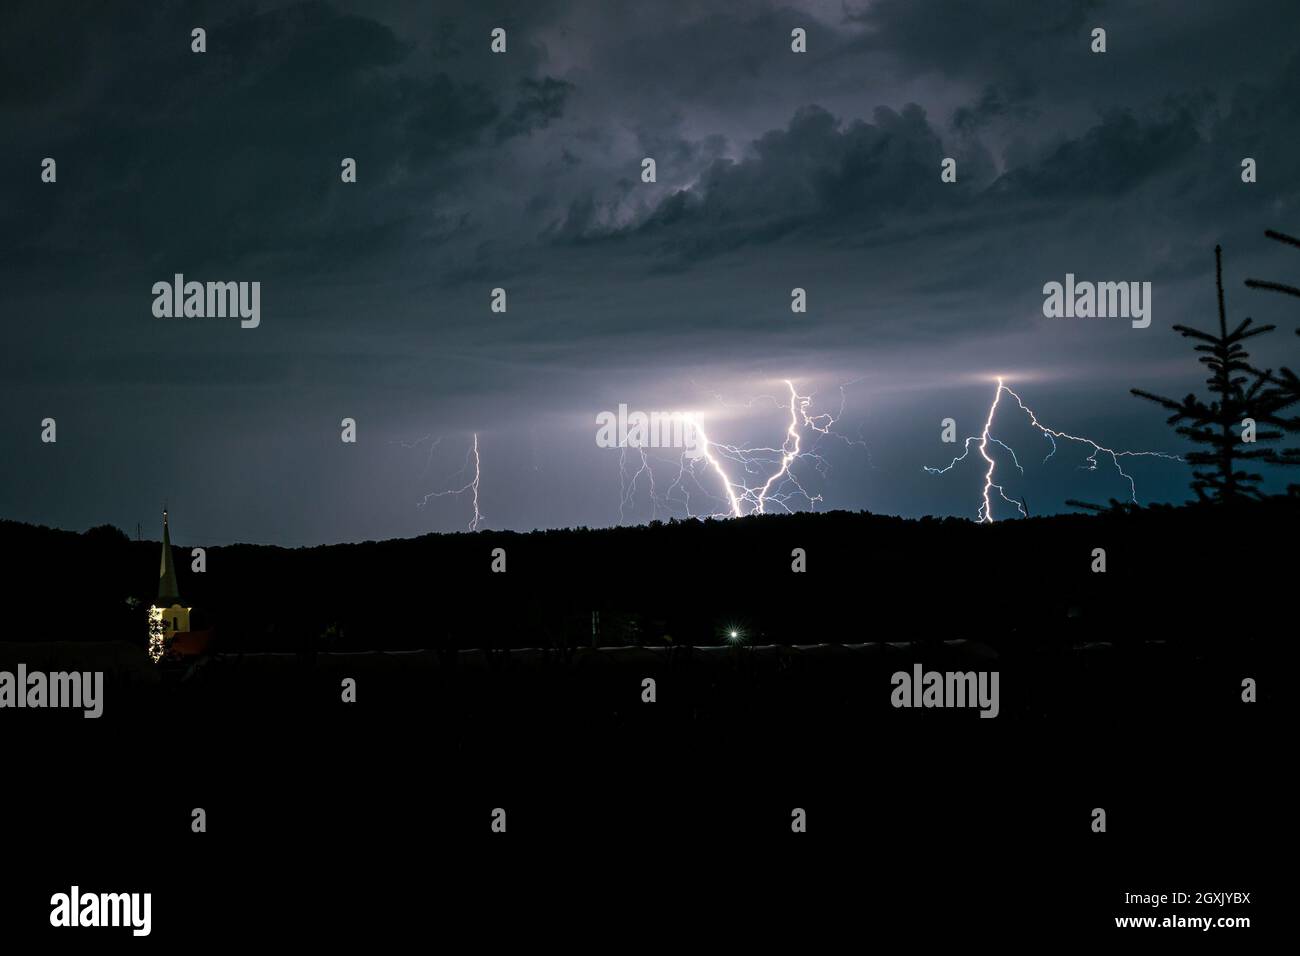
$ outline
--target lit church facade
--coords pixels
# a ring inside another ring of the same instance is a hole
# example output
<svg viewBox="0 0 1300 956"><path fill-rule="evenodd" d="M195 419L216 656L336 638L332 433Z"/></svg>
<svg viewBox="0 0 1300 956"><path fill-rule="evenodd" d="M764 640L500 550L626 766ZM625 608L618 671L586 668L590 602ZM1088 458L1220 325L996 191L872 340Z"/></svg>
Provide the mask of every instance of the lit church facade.
<svg viewBox="0 0 1300 956"><path fill-rule="evenodd" d="M159 571L159 584L157 597L149 609L149 656L156 662L165 658L173 660L202 654L206 649L209 632L192 632L190 619L192 607L187 605L180 596L169 533L168 514L164 509L163 517L162 550Z"/></svg>

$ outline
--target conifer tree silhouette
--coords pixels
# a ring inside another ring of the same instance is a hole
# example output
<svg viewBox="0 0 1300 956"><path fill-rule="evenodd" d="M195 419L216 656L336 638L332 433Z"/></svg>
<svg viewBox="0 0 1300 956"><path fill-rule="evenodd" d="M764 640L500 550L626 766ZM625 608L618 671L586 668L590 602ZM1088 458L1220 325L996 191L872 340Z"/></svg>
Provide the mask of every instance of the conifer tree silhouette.
<svg viewBox="0 0 1300 956"><path fill-rule="evenodd" d="M1283 367L1275 374L1256 370L1255 375L1265 381L1266 387L1263 394L1267 407L1261 414L1261 419L1291 434L1300 433L1300 416L1294 414L1294 407L1300 403L1300 378L1289 367ZM1247 278L1245 285L1249 288L1275 291L1300 298L1300 288L1288 284ZM1272 451L1266 459L1270 464L1293 466L1300 466L1300 448L1285 448L1278 451ZM1300 248L1300 239L1274 230L1266 230L1265 237ZM1300 337L1300 326L1294 332Z"/></svg>
<svg viewBox="0 0 1300 956"><path fill-rule="evenodd" d="M1268 449L1242 447L1243 419L1264 417L1272 404L1261 396L1269 383L1248 362L1249 356L1242 342L1275 329L1273 325L1252 326L1252 319L1246 318L1233 331L1228 331L1222 282L1221 247L1215 246L1219 328L1216 334L1182 325L1172 327L1184 337L1197 340L1196 351L1206 353L1198 359L1212 372L1205 382L1213 398L1208 402L1191 393L1179 401L1132 388L1132 394L1150 400L1173 412L1167 420L1177 433L1209 450L1191 451L1185 457L1191 465L1201 467L1193 472L1192 489L1200 500L1233 503L1244 499L1264 497L1257 487L1263 476L1237 467L1239 462L1271 457ZM1256 445L1277 439L1281 432L1256 430ZM1254 381L1246 385L1253 373Z"/></svg>
<svg viewBox="0 0 1300 956"><path fill-rule="evenodd" d="M1244 284L1250 288L1262 289L1280 292L1294 296L1300 297L1300 288L1286 284L1254 279L1247 279ZM1270 229L1265 231L1265 237L1295 246L1300 248L1300 238L1293 237ZM1300 336L1300 329L1297 329L1296 334Z"/></svg>

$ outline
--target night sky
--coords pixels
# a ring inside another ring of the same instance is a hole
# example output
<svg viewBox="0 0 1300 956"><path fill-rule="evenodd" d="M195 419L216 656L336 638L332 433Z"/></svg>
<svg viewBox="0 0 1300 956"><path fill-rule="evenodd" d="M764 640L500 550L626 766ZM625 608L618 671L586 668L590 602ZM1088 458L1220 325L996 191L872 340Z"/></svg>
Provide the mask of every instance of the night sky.
<svg viewBox="0 0 1300 956"><path fill-rule="evenodd" d="M17 0L0 14L0 306L6 345L0 353L0 516L78 530L107 522L155 536L166 499L178 544L244 541L299 545L463 530L473 515L468 495L426 496L464 486L466 453L479 435L481 529L600 526L684 515L640 486L620 517L620 452L596 445L596 414L619 408L697 411L717 442L774 447L785 438L787 378L822 412L843 413L794 473L821 509L975 516L983 469L972 460L941 477L923 472L960 452L939 440L941 418L978 434L1000 374L1049 425L1117 448L1185 452L1157 407L1129 395L1132 386L1181 397L1205 377L1173 323L1214 324L1214 245L1223 243L1228 316L1280 324L1254 351L1261 365L1294 364L1295 300L1244 288L1247 276L1296 282L1300 263L1263 230L1300 231L1300 5L1274 3L746 2L307 3L70 4ZM1082 471L1089 448L1065 445L1046 464L1047 442L1007 408L994 434L1017 450L1025 475L1000 458L1008 489L1038 514L1066 510L1065 499L1127 498L1127 484L1106 465ZM237 319L154 317L151 287L178 272L193 280L261 282L261 326L242 330ZM1044 318L1042 285L1073 272L1080 280L1152 282L1154 321ZM1189 498L1185 465L1145 459L1132 466L1141 502ZM725 509L719 485L703 472L691 500L695 512ZM678 471L672 459L654 463L661 497ZM807 289L808 313L791 313L791 288ZM1090 53L1090 31L1106 28L1108 53ZM957 159L958 183L940 183L941 160ZM507 53L489 52L492 28L507 29ZM790 52L792 28L807 29L808 53ZM656 158L658 182L641 183L641 158ZM207 29L207 53L191 53L191 28ZM343 417L358 421L357 444L339 440ZM1242 158L1258 160L1258 183L1241 182ZM342 158L357 159L358 182L340 182ZM57 159L57 183L40 182L42 158ZM496 286L508 290L508 313L488 309ZM39 440L44 417L57 419L57 444Z"/></svg>

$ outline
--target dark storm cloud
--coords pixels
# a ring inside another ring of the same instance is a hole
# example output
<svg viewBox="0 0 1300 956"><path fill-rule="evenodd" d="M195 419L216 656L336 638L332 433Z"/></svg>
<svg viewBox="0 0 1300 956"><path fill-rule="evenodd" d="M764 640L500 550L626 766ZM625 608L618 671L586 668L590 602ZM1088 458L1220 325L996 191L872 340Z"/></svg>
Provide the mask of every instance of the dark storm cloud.
<svg viewBox="0 0 1300 956"><path fill-rule="evenodd" d="M610 236L630 231L646 235L665 232L676 254L691 261L752 242L765 242L786 236L803 225L842 226L850 219L858 228L871 228L886 218L930 207L936 199L932 174L943 151L919 106L911 105L900 114L886 108L876 109L873 123L854 121L846 126L820 107L807 107L795 115L786 129L769 131L752 144L752 155L741 161L715 160L704 172L697 186L673 193L630 230L606 230ZM590 238L601 230L579 230L572 219L560 229L562 235ZM578 207L573 215L590 219L590 209ZM679 234L688 230L696 234L692 239Z"/></svg>
<svg viewBox="0 0 1300 956"><path fill-rule="evenodd" d="M978 142L959 138L946 145L919 105L911 104L900 113L878 107L871 122L845 122L814 106L799 111L785 129L769 131L754 142L744 160L715 160L692 187L672 193L634 223L618 229L600 225L592 199L574 201L556 237L579 242L640 237L654 240L661 251L686 263L701 264L707 257L748 245L791 240L825 241L851 232L858 243L880 230L927 229L948 233L968 227L972 211L983 214L977 226L985 237L993 236L999 222L1013 223L1020 216L1049 217L1041 202L1075 202L1084 197L1114 198L1144 189L1152 179L1184 169L1194 160L1207 161L1208 145L1198 130L1204 117L1185 105L1141 118L1128 110L1111 111L1076 139L1066 140L1040 157L999 176L986 149ZM960 171L959 184L940 184L937 171L945 156L955 157Z"/></svg>
<svg viewBox="0 0 1300 956"><path fill-rule="evenodd" d="M1098 16L1106 5L1098 0L1058 0L1052 3L1026 5L1015 0L991 0L981 3L956 3L920 4L902 0L876 0L845 11L847 20L865 29L853 47L895 59L905 72L933 71L957 78L974 76L1003 83L1019 97L1031 95L1040 83L1059 70L1060 59L1077 51L1092 26L1106 26ZM1045 66L1056 63L1056 71Z"/></svg>
<svg viewBox="0 0 1300 956"><path fill-rule="evenodd" d="M506 119L498 126L496 136L498 142L515 135L525 134L537 129L542 129L562 115L566 97L573 88L573 84L550 77L546 77L540 80L525 78L519 81L516 103Z"/></svg>
<svg viewBox="0 0 1300 956"><path fill-rule="evenodd" d="M1010 97L998 86L990 85L985 87L976 100L969 105L960 106L952 113L951 128L960 134L969 135L974 134L995 121L1009 119L1019 123L1029 122L1037 115L1033 108L1017 101L1021 97Z"/></svg>
<svg viewBox="0 0 1300 956"><path fill-rule="evenodd" d="M849 50L887 57L905 74L932 73L971 87L971 100L995 112L1038 98L1048 101L1042 114L1110 101L1129 102L1183 90L1212 88L1250 76L1269 76L1295 52L1294 5L1290 0L1261 0L1240 4L1191 4L1175 0L1136 4L1115 0L1058 0L1052 3L1025 4L1015 0L989 0L979 3L948 2L920 4L902 0L874 0L847 11L847 19L864 31L848 44ZM1108 52L1099 58L1088 50L1093 28L1107 30Z"/></svg>
<svg viewBox="0 0 1300 956"><path fill-rule="evenodd" d="M1029 197L1067 199L1091 195L1114 196L1141 189L1148 179L1178 167L1203 143L1197 129L1196 117L1186 110L1144 122L1128 110L1111 112L1078 139L1062 143L1036 163L1007 172L994 187L1001 193L1016 193Z"/></svg>
<svg viewBox="0 0 1300 956"><path fill-rule="evenodd" d="M1243 196L1233 175L1243 145L1272 146L1270 161L1280 174L1272 188L1289 192L1291 155L1272 128L1240 129L1241 91L1265 77L1248 97L1251 113L1265 100L1274 123L1290 129L1295 42L1261 26L1282 9L1269 4L1225 24L1215 12L1158 6L1135 12L1121 5L1079 3L1031 8L1012 3L924 5L888 2L872 4L846 18L863 32L827 39L832 61L849 63L869 49L887 55L903 74L938 72L969 90L969 102L933 116L913 104L874 109L873 123L811 105L800 108L748 144L738 143L739 158L692 159L686 137L650 150L670 180L690 182L647 204L625 185L577 194L551 225L549 235L563 242L619 241L607 248L643 255L633 238L653 239L660 270L669 261L678 269L746 244L821 242L843 224L861 234L964 229L969 220L954 217L975 208L987 217L978 227L993 245L999 225L1048 220L1056 213L1042 204L1139 195L1176 201L1163 215L1196 218L1195 203L1222 206L1236 221L1266 205L1263 195ZM1181 61L1189 49L1236 68L1205 83L1205 69ZM1094 23L1109 28L1112 53L1107 61L1088 52L1089 29ZM960 185L940 190L935 171L942 156L958 158ZM656 36L638 38L635 63L657 59ZM748 18L742 10L730 29L741 36L773 13ZM1152 63L1151 46L1184 48L1173 57ZM651 89L677 81L640 69ZM728 32L710 21L694 40ZM1145 56L1127 52L1139 36ZM1164 82L1133 82L1156 73ZM665 38L682 33L680 25L663 31ZM705 83L705 100L717 92ZM886 85L875 95L889 99ZM1263 55L1242 56L1251 47Z"/></svg>
<svg viewBox="0 0 1300 956"><path fill-rule="evenodd" d="M967 510L945 485L918 485L920 463L932 461L932 422L985 401L989 373L1021 373L1050 413L1136 446L1165 437L1159 416L1138 417L1126 388L1193 388L1201 376L1167 325L1211 317L1213 244L1224 242L1233 313L1275 308L1237 288L1245 274L1284 275L1290 262L1258 234L1300 223L1300 50L1294 5L965 2L691 2L646 4L567 0L512 4L266 3L63 8L44 3L14 4L0 37L3 309L12 321L0 362L5 440L24 443L43 414L60 413L60 455L0 482L0 513L75 526L136 520L164 494L207 512L205 535L303 543L464 527L456 498L418 514L429 451L402 444L433 432L446 437L431 472L461 468L470 431L484 438L486 508L496 528L616 520L618 469L591 446L591 416L622 401L718 411L716 395L742 402L791 376L837 401L839 383L867 377L849 393L873 452L871 468L852 458L827 502L890 511ZM1065 274L1156 281L1157 325L1147 334L1042 321L1041 285ZM264 320L259 330L152 319L148 287L178 270L198 279L261 279ZM768 444L783 426L779 418L726 421L735 434ZM337 422L357 415L366 442L351 459L338 457ZM140 435L187 434L192 454L157 455ZM58 187L39 184L36 169L45 155L59 158ZM1242 185L1238 165L1247 154L1260 160L1259 184ZM488 313L488 291L508 286L509 313ZM791 287L809 289L810 313L791 317ZM489 30L509 30L509 54L488 53ZM1108 29L1109 53L1087 52L1093 25ZM189 29L203 24L210 52L189 53ZM342 157L358 159L359 183L338 182ZM809 54L789 52L790 29L808 30ZM958 184L939 182L939 161L957 158ZM639 181L643 157L657 159L658 183ZM102 466L123 479L102 487L93 480Z"/></svg>
<svg viewBox="0 0 1300 956"><path fill-rule="evenodd" d="M157 268L232 268L243 259L273 263L276 269L366 256L424 236L424 225L408 214L413 200L433 207L471 175L456 159L494 136L497 142L534 131L562 115L568 84L550 77L500 78L495 85L419 69L412 43L401 40L384 24L316 2L208 20L209 51L201 60L188 52L188 26L138 12L134 24L113 20L107 37L126 48L124 57L106 62L92 88L67 92L78 99L78 121L41 142L41 151L61 160L61 185L57 193L23 188L4 216L5 235L22 240L18 254L35 263L51 250L80 253L85 219L111 224L112 247L85 256L85 269L120 266L122 257L158 250L157 236L169 236L165 254L155 253ZM357 158L366 194L340 196L334 186L343 156ZM50 224L33 235L17 226L42 220ZM107 27L103 14L92 23Z"/></svg>

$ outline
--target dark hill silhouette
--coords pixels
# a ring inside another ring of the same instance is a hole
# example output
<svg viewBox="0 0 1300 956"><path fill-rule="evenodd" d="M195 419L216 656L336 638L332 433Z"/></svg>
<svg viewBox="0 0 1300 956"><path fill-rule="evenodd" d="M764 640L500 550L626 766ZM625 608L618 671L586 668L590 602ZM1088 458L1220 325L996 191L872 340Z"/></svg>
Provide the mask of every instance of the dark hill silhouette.
<svg viewBox="0 0 1300 956"><path fill-rule="evenodd" d="M192 573L189 542L180 527L174 556L183 598L195 607L195 628L214 627L220 652L585 647L592 643L592 611L598 612L600 645L722 645L733 626L746 644L808 644L972 638L1000 647L1092 640L1256 641L1268 630L1251 627L1231 601L1222 606L1196 600L1188 582L1228 582L1264 613L1285 589L1289 569L1272 565L1252 550L1255 543L1294 526L1300 505L1293 499L1273 499L1229 509L1201 506L1034 518L982 526L963 519L905 519L862 513L793 514L594 530L466 533L295 549L250 545L209 547L206 573ZM159 543L131 541L111 528L78 533L0 521L0 544L9 556L6 641L111 640L145 644L144 610L156 590ZM791 572L793 548L807 552L807 573ZM1092 573L1092 549L1106 549L1107 571ZM492 551L506 551L506 573L491 572Z"/></svg>

